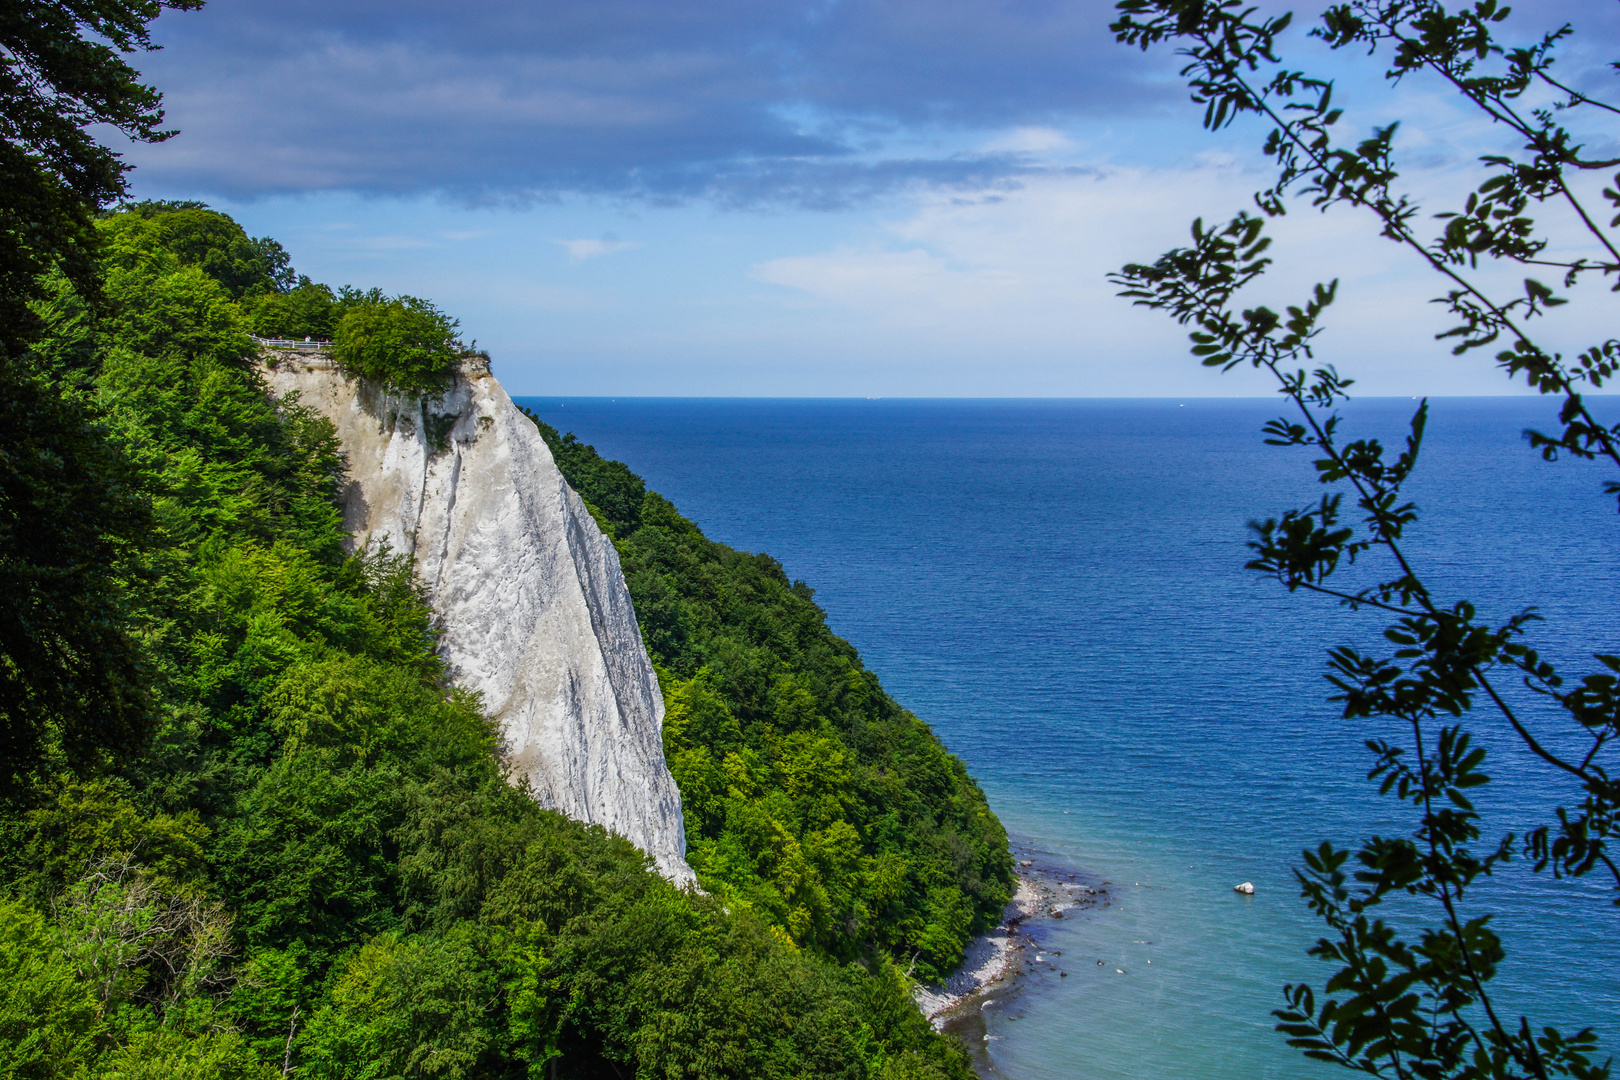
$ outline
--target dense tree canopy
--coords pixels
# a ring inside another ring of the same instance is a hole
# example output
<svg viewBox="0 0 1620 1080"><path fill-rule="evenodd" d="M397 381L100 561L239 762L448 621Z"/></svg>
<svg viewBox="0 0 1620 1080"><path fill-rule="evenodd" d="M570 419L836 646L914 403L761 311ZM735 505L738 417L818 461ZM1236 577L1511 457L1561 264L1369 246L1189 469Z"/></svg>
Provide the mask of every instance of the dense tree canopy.
<svg viewBox="0 0 1620 1080"><path fill-rule="evenodd" d="M96 141L90 128L107 124L130 138L148 142L165 140L160 94L145 84L120 55L151 48L148 26L164 8L197 9L204 0L14 0L0 8L0 208L0 344L9 353L30 337L34 319L28 309L42 274L60 267L87 293L94 290L92 214L125 194L125 166L116 153Z"/></svg>
<svg viewBox="0 0 1620 1080"><path fill-rule="evenodd" d="M733 707L754 739L761 707L782 709L783 736L849 759L825 791L745 743L763 816L788 829L749 838L757 873L733 866L710 896L676 890L626 840L547 812L505 779L480 701L446 687L428 609L405 559L347 557L338 502L343 466L330 425L301 407L272 400L256 373L248 319L265 297L234 275L240 233L219 226L163 228L162 214L136 209L101 220L105 307L98 313L61 277L37 309L50 330L37 349L40 365L75 373L102 411L86 445L114 456L147 523L138 543L107 557L133 626L131 688L144 696L147 741L75 773L58 751L0 806L0 1059L16 1077L156 1076L266 1080L288 1069L314 1077L812 1077L969 1079L964 1053L925 1022L892 955L949 958L981 900L994 900L1005 850L939 859L968 845L964 811L985 843L1005 844L972 785L920 724L888 704L865 712L809 699L824 668L852 681L859 660L824 630L804 588L794 591L768 561L742 555L807 643L799 691L760 686L761 699ZM828 911L861 920L841 929L785 885L777 865L823 857L840 835L819 804L865 832L841 857L853 873L886 872L884 902L859 909L830 894ZM658 652L670 674L677 730L702 730L686 702L766 658L728 668L720 651L708 676L693 653ZM750 609L706 609L687 619L690 641L720 641ZM888 732L858 754L834 723ZM961 890L977 864L987 867L982 898ZM921 846L891 840L903 829L921 829ZM869 760L914 778L883 777Z"/></svg>
<svg viewBox="0 0 1620 1080"><path fill-rule="evenodd" d="M16 787L52 753L70 767L87 768L107 754L125 757L143 745L152 723L141 657L127 613L128 586L150 517L148 498L129 459L75 403L37 379L18 379L0 397L0 555L0 735L0 790Z"/></svg>
<svg viewBox="0 0 1620 1080"><path fill-rule="evenodd" d="M52 754L81 769L102 754L122 755L139 746L150 727L125 589L146 521L144 494L130 483L131 470L120 449L106 441L98 411L85 395L100 360L85 344L90 307L100 301L94 214L125 193L124 165L90 130L107 124L134 140L162 140L160 98L121 57L150 47L147 25L165 8L195 8L201 0L19 0L0 7L0 791L14 786ZM65 327L48 348L36 349L46 319Z"/></svg>
<svg viewBox="0 0 1620 1080"><path fill-rule="evenodd" d="M300 276L295 286L281 292L265 294L252 303L248 310L249 325L253 332L262 337L274 338L309 339L324 341L331 339L345 305L330 287L311 281L308 277Z"/></svg>
<svg viewBox="0 0 1620 1080"><path fill-rule="evenodd" d="M919 722L887 699L774 562L713 547L656 495L603 503L615 516L650 509L636 589L671 691L671 755L709 753L741 786L719 794L700 760L683 767L710 895L678 891L628 841L549 813L506 780L481 702L446 686L430 613L406 559L347 556L338 499L344 467L330 423L265 393L250 333L329 337L346 372L415 396L442 388L459 353L455 323L425 301L323 286L294 275L284 249L197 203L144 203L97 215L125 192L121 162L87 134L99 122L137 139L162 140L160 101L118 54L150 47L146 26L165 8L197 8L201 0L20 0L0 14L0 714L0 1068L18 1078L523 1077L825 1077L968 1080L965 1055L918 1014L897 956L927 973L954 959L968 931L993 917L1007 888L1005 837L963 771ZM714 605L703 591L732 582L743 603Z"/></svg>
<svg viewBox="0 0 1620 1080"><path fill-rule="evenodd" d="M237 222L199 202L148 201L127 205L111 218L113 235L124 236L137 231L149 232L139 245L146 250L164 250L183 264L196 266L216 281L235 299L250 301L290 289L296 280L288 254L279 242L269 238L250 238Z"/></svg>
<svg viewBox="0 0 1620 1080"><path fill-rule="evenodd" d="M345 297L344 310L335 325L332 344L334 358L346 373L416 397L443 389L448 385L462 351L456 337L457 323L428 302L414 297Z"/></svg>

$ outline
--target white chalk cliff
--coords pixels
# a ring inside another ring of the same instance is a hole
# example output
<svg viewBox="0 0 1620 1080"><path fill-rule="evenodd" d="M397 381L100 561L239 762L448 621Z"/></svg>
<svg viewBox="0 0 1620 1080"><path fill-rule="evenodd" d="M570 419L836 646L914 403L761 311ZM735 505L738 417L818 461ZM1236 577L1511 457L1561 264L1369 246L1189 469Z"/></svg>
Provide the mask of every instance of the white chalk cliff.
<svg viewBox="0 0 1620 1080"><path fill-rule="evenodd" d="M344 376L323 353L265 352L265 381L279 398L290 394L334 423L348 463L343 512L355 551L380 547L411 554L443 627L440 649L455 685L482 693L486 711L500 723L511 777L526 779L540 804L625 836L652 856L660 872L680 885L690 883L679 794L662 752L663 699L641 637L615 549L561 475L536 427L520 413L483 361L465 363L447 392L426 400L403 398Z"/></svg>

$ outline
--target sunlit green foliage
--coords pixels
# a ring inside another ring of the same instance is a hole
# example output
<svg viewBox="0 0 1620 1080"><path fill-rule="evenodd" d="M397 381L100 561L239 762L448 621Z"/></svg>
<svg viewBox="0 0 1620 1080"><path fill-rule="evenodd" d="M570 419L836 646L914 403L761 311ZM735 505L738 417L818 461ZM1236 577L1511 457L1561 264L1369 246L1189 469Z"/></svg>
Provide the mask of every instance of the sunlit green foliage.
<svg viewBox="0 0 1620 1080"><path fill-rule="evenodd" d="M336 323L332 343L334 358L348 375L367 379L407 394L422 395L444 389L453 374L460 352L456 339L457 323L426 301L407 296L359 303L347 310Z"/></svg>
<svg viewBox="0 0 1620 1080"><path fill-rule="evenodd" d="M115 235L126 246L136 246L144 250L162 250L174 257L181 265L197 267L220 284L235 300L251 300L292 286L293 280L289 256L280 243L270 238L250 238L236 221L197 202L173 201L146 201L130 205L109 216L102 233Z"/></svg>
<svg viewBox="0 0 1620 1080"><path fill-rule="evenodd" d="M295 287L282 292L267 294L252 303L248 311L248 321L253 332L261 337L324 340L331 338L344 308L331 288L301 276Z"/></svg>
<svg viewBox="0 0 1620 1080"><path fill-rule="evenodd" d="M0 20L0 124L5 134L0 140L0 394L14 373L7 368L39 335L39 325L30 305L41 297L41 278L52 272L63 274L90 296L97 288L95 211L126 195L128 168L117 153L95 137L115 132L136 142L161 142L175 133L164 129L161 97L123 57L153 49L148 26L166 9L200 8L203 0L33 0L6 6Z"/></svg>
<svg viewBox="0 0 1620 1080"><path fill-rule="evenodd" d="M403 557L348 557L337 503L343 467L330 425L291 401L271 400L250 360L249 316L269 297L230 281L240 230L158 228L144 211L103 219L105 312L84 303L66 279L50 282L36 309L53 333L36 348L36 384L94 399L97 421L78 438L119 462L144 523L104 565L142 697L145 739L86 738L102 752L75 772L70 725L46 716L39 759L0 814L0 1072L12 1077L183 1077L255 1080L286 1074L317 1077L966 1077L965 1057L912 1008L906 981L884 954L860 951L816 930L787 941L768 899L778 880L734 875L746 904L677 890L626 840L545 811L503 776L480 701L445 686L429 611ZM794 798L823 799L825 767L794 757L757 780ZM824 749L810 707L790 704L806 742L794 754Z"/></svg>
<svg viewBox="0 0 1620 1080"><path fill-rule="evenodd" d="M774 558L740 552L710 540L630 470L534 418L561 468L615 538L645 639L660 673L666 696L665 752L682 794L690 863L707 890L746 903L799 944L847 960L876 952L900 960L926 978L954 967L968 938L998 921L1013 882L1006 837L977 786L922 722L887 696L850 645L831 632L807 585L790 581Z"/></svg>
<svg viewBox="0 0 1620 1080"><path fill-rule="evenodd" d="M154 143L166 139L160 96L124 58L152 47L148 25L166 9L195 9L202 0L107 0L91 4L38 0L6 7L0 18L0 331L0 623L0 794L8 794L39 770L54 765L85 769L101 755L126 753L146 736L151 720L123 593L130 551L144 530L144 504L116 447L107 443L96 409L82 397L95 357L82 346L83 316L100 295L95 212L126 193L126 165L96 134ZM39 349L47 322L81 316L71 344L61 335L55 348Z"/></svg>
<svg viewBox="0 0 1620 1080"><path fill-rule="evenodd" d="M82 977L62 948L58 933L36 909L7 900L0 900L0 1044L5 1050L8 1072L21 1078L73 1076L94 1053L103 1026L100 1004L90 983Z"/></svg>

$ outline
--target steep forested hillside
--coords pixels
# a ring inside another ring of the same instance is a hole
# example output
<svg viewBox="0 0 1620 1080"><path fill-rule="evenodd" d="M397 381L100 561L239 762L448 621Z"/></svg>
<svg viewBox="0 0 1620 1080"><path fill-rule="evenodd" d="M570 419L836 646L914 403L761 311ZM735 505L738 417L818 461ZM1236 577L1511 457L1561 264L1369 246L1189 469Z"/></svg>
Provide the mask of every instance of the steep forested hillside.
<svg viewBox="0 0 1620 1080"><path fill-rule="evenodd" d="M968 780L917 721L896 709L773 563L711 546L655 495L639 500L625 558L651 643L670 680L670 741L710 896L676 891L625 841L542 810L503 779L480 703L445 686L427 608L404 563L345 556L337 496L344 466L329 425L296 406L272 402L255 373L248 330L291 332L280 319L337 319L368 304L437 317L429 305L298 282L274 242L250 240L230 219L193 205L145 205L100 221L103 296L86 297L59 275L34 309L48 329L26 359L37 410L11 418L39 436L0 465L0 524L58 539L2 569L41 596L95 597L72 610L27 617L55 681L13 669L5 673L8 750L0 829L0 1075L22 1077L968 1077L961 1051L921 1020L892 956L938 967L998 901L1007 881L1002 835Z"/></svg>
<svg viewBox="0 0 1620 1080"><path fill-rule="evenodd" d="M711 541L623 464L605 459L571 433L564 436L532 415L565 475L615 540L647 645L659 670L668 704L665 751L680 788L688 836L688 861L708 891L747 902L798 943L839 959L886 953L926 979L954 968L970 935L995 924L1010 895L1012 865L1004 831L964 768L919 719L893 702L848 643L831 632L806 583L789 581L778 561Z"/></svg>

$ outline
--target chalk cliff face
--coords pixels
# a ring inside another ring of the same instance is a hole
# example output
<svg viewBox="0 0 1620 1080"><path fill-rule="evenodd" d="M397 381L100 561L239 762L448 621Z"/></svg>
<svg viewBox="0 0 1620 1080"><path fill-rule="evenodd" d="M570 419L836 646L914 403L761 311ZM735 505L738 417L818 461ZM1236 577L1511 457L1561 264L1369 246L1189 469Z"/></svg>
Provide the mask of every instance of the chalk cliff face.
<svg viewBox="0 0 1620 1080"><path fill-rule="evenodd" d="M520 413L484 363L466 363L447 392L429 400L406 399L344 377L325 354L266 353L264 376L273 393L297 399L334 422L347 458L349 479L344 498L345 522L356 550L388 545L394 552L410 553L444 628L440 648L456 685L482 693L487 712L501 724L513 779L525 778L542 805L621 834L652 855L661 873L680 884L690 883L679 794L662 753L663 702L631 605L615 549L561 475L535 426Z"/></svg>

